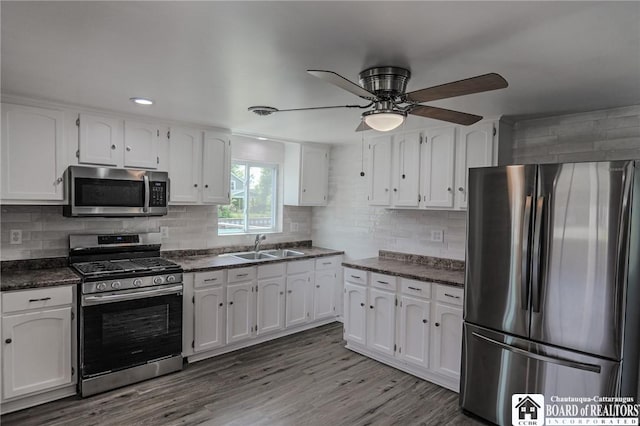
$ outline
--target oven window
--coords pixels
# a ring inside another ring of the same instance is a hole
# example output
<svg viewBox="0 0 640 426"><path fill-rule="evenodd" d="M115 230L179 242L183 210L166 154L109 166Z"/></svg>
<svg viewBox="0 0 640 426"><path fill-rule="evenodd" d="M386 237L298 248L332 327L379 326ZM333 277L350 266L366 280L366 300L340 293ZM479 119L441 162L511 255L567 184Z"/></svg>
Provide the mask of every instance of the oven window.
<svg viewBox="0 0 640 426"><path fill-rule="evenodd" d="M182 294L176 294L82 307L81 330L82 339L81 348L82 376L86 377L139 365L161 358L180 354L182 350Z"/></svg>
<svg viewBox="0 0 640 426"><path fill-rule="evenodd" d="M77 178L74 180L75 190L75 206L98 207L144 207L144 202L145 190L144 181L107 179Z"/></svg>

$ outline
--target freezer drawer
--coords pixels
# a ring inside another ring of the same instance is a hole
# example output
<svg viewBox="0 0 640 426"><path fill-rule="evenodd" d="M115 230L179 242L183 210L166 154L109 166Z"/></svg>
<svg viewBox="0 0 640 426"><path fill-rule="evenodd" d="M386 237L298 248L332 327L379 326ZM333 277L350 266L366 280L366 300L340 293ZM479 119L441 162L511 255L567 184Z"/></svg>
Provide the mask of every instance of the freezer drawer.
<svg viewBox="0 0 640 426"><path fill-rule="evenodd" d="M461 408L497 424L511 424L511 398L514 393L529 393L544 394L546 399L555 396L574 396L617 395L619 391L619 378L621 363L602 359L555 348L514 337L465 323L463 334L463 351L460 402Z"/></svg>

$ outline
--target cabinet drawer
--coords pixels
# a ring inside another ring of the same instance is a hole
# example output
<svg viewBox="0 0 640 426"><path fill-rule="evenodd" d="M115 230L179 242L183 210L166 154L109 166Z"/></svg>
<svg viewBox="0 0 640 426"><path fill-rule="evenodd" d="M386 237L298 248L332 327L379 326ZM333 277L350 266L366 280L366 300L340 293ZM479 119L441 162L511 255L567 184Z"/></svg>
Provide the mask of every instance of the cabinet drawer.
<svg viewBox="0 0 640 426"><path fill-rule="evenodd" d="M72 286L61 286L30 290L10 292L2 293L2 312L5 313L32 309L66 305L72 304L73 298Z"/></svg>
<svg viewBox="0 0 640 426"><path fill-rule="evenodd" d="M367 272L362 270L355 269L349 268L344 268L344 277L345 281L366 285L367 283Z"/></svg>
<svg viewBox="0 0 640 426"><path fill-rule="evenodd" d="M201 272L195 274L194 283L194 287L197 288L208 286L221 285L224 281L224 270L219 270L215 271Z"/></svg>
<svg viewBox="0 0 640 426"><path fill-rule="evenodd" d="M308 272L312 272L314 269L314 260L303 260L301 261L296 261L288 262L287 267L287 275L289 275Z"/></svg>
<svg viewBox="0 0 640 426"><path fill-rule="evenodd" d="M455 287L443 285L436 285L436 299L443 302L455 305L463 306L464 289Z"/></svg>
<svg viewBox="0 0 640 426"><path fill-rule="evenodd" d="M323 257L315 260L315 269L318 270L335 269L338 267L339 263L339 259L338 255L333 257Z"/></svg>
<svg viewBox="0 0 640 426"><path fill-rule="evenodd" d="M377 273L372 273L370 282L372 287L395 291L397 286L397 278L393 276L386 275Z"/></svg>
<svg viewBox="0 0 640 426"><path fill-rule="evenodd" d="M283 263L277 263L258 266L258 269L257 273L258 279L266 278L270 278L277 277L286 275L285 274L286 265L283 261Z"/></svg>
<svg viewBox="0 0 640 426"><path fill-rule="evenodd" d="M243 268L232 269L228 270L228 277L227 282L230 283L249 281L254 280L256 276L256 267L245 267Z"/></svg>
<svg viewBox="0 0 640 426"><path fill-rule="evenodd" d="M424 298L431 298L431 283L409 279L402 278L400 279L401 287L401 292L404 294L411 295Z"/></svg>

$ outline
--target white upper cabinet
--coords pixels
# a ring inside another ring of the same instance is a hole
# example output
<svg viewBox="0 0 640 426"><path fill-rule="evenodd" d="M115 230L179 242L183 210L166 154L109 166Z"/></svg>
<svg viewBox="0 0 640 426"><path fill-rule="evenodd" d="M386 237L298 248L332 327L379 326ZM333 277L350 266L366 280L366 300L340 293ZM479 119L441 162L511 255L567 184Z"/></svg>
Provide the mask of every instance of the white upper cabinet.
<svg viewBox="0 0 640 426"><path fill-rule="evenodd" d="M200 190L199 190L202 160L202 131L197 129L173 127L170 129L169 146L169 166L170 188L170 201L173 203L197 203L199 199Z"/></svg>
<svg viewBox="0 0 640 426"><path fill-rule="evenodd" d="M422 208L436 207L449 208L454 207L454 181L455 127L447 127L438 129L431 129L425 132L424 142L422 147L421 164L422 177L421 182Z"/></svg>
<svg viewBox="0 0 640 426"><path fill-rule="evenodd" d="M368 162L369 188L368 200L370 205L379 206L389 206L391 202L391 170L392 136L385 136L372 139L368 146L369 153Z"/></svg>
<svg viewBox="0 0 640 426"><path fill-rule="evenodd" d="M459 209L466 209L467 205L467 197L468 169L474 167L485 167L494 165L494 123L490 122L486 122L472 126L459 128L456 143L456 156L455 191L456 195L455 200L455 207Z"/></svg>
<svg viewBox="0 0 640 426"><path fill-rule="evenodd" d="M419 186L420 178L420 144L421 138L420 133L415 132L396 136L393 142L393 184L392 205L398 207L418 207Z"/></svg>
<svg viewBox="0 0 640 426"><path fill-rule="evenodd" d="M23 106L11 104L2 104L2 141L1 145L2 163L2 196L2 200L31 201L62 201L64 196L62 181L62 177L67 164L64 157L65 148L64 141L64 112L50 109Z"/></svg>
<svg viewBox="0 0 640 426"><path fill-rule="evenodd" d="M122 167L123 163L123 120L120 119L87 114L79 114L79 143L78 162L81 164L92 164L118 167Z"/></svg>
<svg viewBox="0 0 640 426"><path fill-rule="evenodd" d="M172 204L229 204L230 162L230 140L227 134L190 128L173 127L169 132L169 156L170 200Z"/></svg>
<svg viewBox="0 0 640 426"><path fill-rule="evenodd" d="M206 204L228 204L230 201L230 158L231 152L229 135L221 132L205 131L203 144L202 167L202 201Z"/></svg>
<svg viewBox="0 0 640 426"><path fill-rule="evenodd" d="M285 147L284 180L284 204L300 206L322 206L327 204L328 196L328 175L329 147L311 144L286 143Z"/></svg>
<svg viewBox="0 0 640 426"><path fill-rule="evenodd" d="M129 120L125 120L124 129L124 142L125 146L124 153L124 167L129 168L136 168L155 169L158 167L159 159L158 155L160 131L158 126L153 124Z"/></svg>

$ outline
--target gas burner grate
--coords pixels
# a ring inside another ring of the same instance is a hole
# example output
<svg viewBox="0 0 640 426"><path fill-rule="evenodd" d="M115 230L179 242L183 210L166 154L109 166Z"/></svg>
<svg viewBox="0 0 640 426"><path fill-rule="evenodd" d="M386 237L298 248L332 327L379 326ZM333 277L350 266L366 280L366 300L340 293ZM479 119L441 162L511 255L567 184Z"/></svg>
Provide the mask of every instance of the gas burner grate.
<svg viewBox="0 0 640 426"><path fill-rule="evenodd" d="M94 274L101 273L122 271L124 270L122 266L108 261L94 261L96 262L76 263L72 265L79 271L85 274Z"/></svg>
<svg viewBox="0 0 640 426"><path fill-rule="evenodd" d="M150 258L143 258L131 259L131 262L135 263L149 269L163 268L172 267L179 267L175 263L160 257L152 257Z"/></svg>

